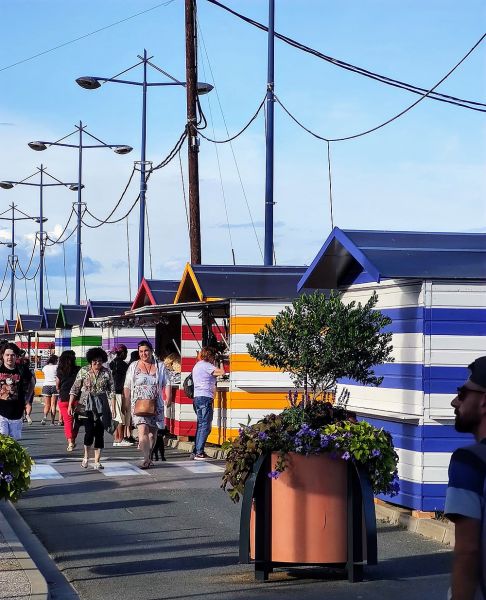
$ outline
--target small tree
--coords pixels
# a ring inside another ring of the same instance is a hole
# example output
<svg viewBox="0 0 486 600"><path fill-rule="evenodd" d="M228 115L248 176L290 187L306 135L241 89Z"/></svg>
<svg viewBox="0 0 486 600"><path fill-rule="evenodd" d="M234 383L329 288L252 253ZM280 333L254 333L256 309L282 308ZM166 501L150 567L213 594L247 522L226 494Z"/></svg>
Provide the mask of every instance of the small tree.
<svg viewBox="0 0 486 600"><path fill-rule="evenodd" d="M391 319L374 309L378 299L375 291L365 305L354 302L347 304L343 302L340 294L331 292L329 296L319 292L311 294L298 297L255 336L254 344L247 344L249 354L263 365L275 367L289 373L296 388L304 388L306 398L309 391L313 400L326 391L335 389L336 381L341 378L351 378L362 384L379 386L384 378L376 376L373 367L386 361L392 361L391 333L383 333L383 328L391 323Z"/></svg>

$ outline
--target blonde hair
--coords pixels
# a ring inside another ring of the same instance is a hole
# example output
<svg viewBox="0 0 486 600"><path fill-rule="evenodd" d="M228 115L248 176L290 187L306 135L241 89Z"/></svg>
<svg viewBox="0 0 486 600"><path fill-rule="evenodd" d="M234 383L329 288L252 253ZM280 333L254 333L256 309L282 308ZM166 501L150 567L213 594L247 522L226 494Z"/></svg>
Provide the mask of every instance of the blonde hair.
<svg viewBox="0 0 486 600"><path fill-rule="evenodd" d="M179 355L175 352L174 352L170 354L164 359L164 364L169 370L180 373L181 371L181 363Z"/></svg>

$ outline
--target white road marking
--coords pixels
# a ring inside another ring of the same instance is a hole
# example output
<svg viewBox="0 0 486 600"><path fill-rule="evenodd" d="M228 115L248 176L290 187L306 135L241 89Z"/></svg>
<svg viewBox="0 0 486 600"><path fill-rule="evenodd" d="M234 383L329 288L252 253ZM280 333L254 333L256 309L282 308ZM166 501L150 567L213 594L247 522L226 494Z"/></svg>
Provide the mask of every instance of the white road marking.
<svg viewBox="0 0 486 600"><path fill-rule="evenodd" d="M146 471L141 469L127 462L116 462L112 461L112 462L104 464L104 468L101 472L108 477L131 476L146 475L150 474Z"/></svg>
<svg viewBox="0 0 486 600"><path fill-rule="evenodd" d="M185 461L168 461L165 463L173 466L182 467L190 472L195 473L215 473L224 471L224 467L205 461L200 461L189 460Z"/></svg>
<svg viewBox="0 0 486 600"><path fill-rule="evenodd" d="M30 476L31 480L59 479L63 479L63 476L53 467L49 465L43 464L34 464L32 468Z"/></svg>

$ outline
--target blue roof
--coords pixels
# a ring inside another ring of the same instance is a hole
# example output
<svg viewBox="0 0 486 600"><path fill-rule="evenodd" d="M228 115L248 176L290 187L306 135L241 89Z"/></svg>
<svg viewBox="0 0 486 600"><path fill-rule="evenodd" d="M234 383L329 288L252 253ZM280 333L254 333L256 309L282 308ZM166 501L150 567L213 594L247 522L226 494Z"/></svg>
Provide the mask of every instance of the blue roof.
<svg viewBox="0 0 486 600"><path fill-rule="evenodd" d="M90 300L87 306L83 324L84 328L90 325L90 319L92 318L122 315L126 311L130 310L132 302L128 301L96 301Z"/></svg>
<svg viewBox="0 0 486 600"><path fill-rule="evenodd" d="M59 310L56 319L56 328L71 328L76 325L82 326L86 312L86 306L80 305L72 305L60 304Z"/></svg>
<svg viewBox="0 0 486 600"><path fill-rule="evenodd" d="M54 329L58 312L58 309L44 308L43 311L42 329Z"/></svg>
<svg viewBox="0 0 486 600"><path fill-rule="evenodd" d="M21 331L27 331L31 330L33 331L37 331L41 328L43 316L39 315L19 314L20 323L22 327Z"/></svg>
<svg viewBox="0 0 486 600"><path fill-rule="evenodd" d="M395 232L389 231L364 231L342 230L335 227L327 239L316 257L299 282L298 289L307 288L323 288L334 289L341 287L364 271L371 280L378 282L382 279L410 279L429 280L433 279L452 280L486 280L486 234L480 233Z"/></svg>

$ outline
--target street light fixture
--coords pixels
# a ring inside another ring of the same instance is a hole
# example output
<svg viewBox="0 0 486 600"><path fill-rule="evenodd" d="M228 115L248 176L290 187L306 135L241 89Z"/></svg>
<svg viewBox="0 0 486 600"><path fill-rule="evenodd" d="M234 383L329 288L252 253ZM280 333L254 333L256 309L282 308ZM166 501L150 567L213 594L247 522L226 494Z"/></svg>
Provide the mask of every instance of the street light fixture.
<svg viewBox="0 0 486 600"><path fill-rule="evenodd" d="M134 81L118 79L118 74L110 78L94 76L83 76L76 79L76 83L81 87L88 90L94 90L100 88L103 83L116 83L140 86L142 87L142 130L141 147L140 170L140 196L139 219L139 243L138 266L138 285L140 285L144 275L145 220L146 190L147 190L146 175L146 126L147 92L148 87L180 86L186 87L186 82L181 82L159 67L151 62L151 58L147 54L147 50L144 49L143 55L138 55L140 61L122 72L125 73L143 64L143 81ZM151 67L171 80L167 82L147 82L147 66ZM197 82L197 94L202 95L209 93L214 87L207 83Z"/></svg>
<svg viewBox="0 0 486 600"><path fill-rule="evenodd" d="M0 187L4 189L9 190L18 185L23 185L39 187L40 195L40 210L38 218L33 218L39 225L39 243L40 247L39 252L39 277L40 281L39 286L39 314L42 315L44 306L44 250L45 252L43 223L48 220L43 215L43 188L50 187L63 186L71 190L74 184L70 182L66 183L61 181L47 172L42 163L35 173L20 181L13 181L9 180L0 182ZM40 183L34 183L28 180L40 173ZM44 180L44 174L55 182L46 183ZM13 315L13 292L11 298L11 315ZM14 205L12 205L12 223L14 222ZM12 241L14 238L14 226L12 225ZM13 261L11 266L13 274L14 266ZM12 261L14 260L13 251L12 253ZM15 281L12 279L12 287Z"/></svg>
<svg viewBox="0 0 486 600"><path fill-rule="evenodd" d="M78 149L78 183L69 184L69 190L78 192L77 203L77 233L76 246L77 250L76 255L76 304L79 305L81 300L81 238L82 216L82 190L84 186L82 183L82 155L83 149L100 148L110 148L117 154L122 155L130 153L133 149L131 146L119 144L109 144L104 142L86 130L86 126L80 120L79 125L75 125L76 130L54 142L44 141L33 141L27 144L32 149L36 151L43 151L52 146L58 146ZM79 140L77 144L65 143L62 141L79 132ZM83 133L99 143L95 144L83 144Z"/></svg>

